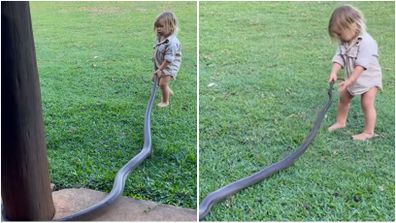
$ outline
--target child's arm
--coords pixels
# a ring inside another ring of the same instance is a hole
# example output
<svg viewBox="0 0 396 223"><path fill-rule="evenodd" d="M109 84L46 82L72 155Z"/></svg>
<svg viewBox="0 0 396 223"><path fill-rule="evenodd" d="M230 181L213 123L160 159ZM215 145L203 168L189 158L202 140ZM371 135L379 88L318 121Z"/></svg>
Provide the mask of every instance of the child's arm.
<svg viewBox="0 0 396 223"><path fill-rule="evenodd" d="M157 79L161 78L162 73L163 69L164 69L171 63L168 61L164 60L164 62L158 67L156 71L154 71L154 73L152 77L153 82L156 79L154 78L159 78Z"/></svg>
<svg viewBox="0 0 396 223"><path fill-rule="evenodd" d="M344 67L344 62L343 58L341 54L341 49L342 48L338 47L334 56L333 55L332 63L333 61L332 68L329 78L328 82L334 81L334 83L337 79L337 75L338 71Z"/></svg>
<svg viewBox="0 0 396 223"><path fill-rule="evenodd" d="M332 66L332 68L328 82L332 82L333 81L335 82L337 79L337 75L338 71L342 68L342 65L336 62L334 62Z"/></svg>
<svg viewBox="0 0 396 223"><path fill-rule="evenodd" d="M378 48L376 43L372 38L366 37L366 39L363 39L360 43L359 53L355 64L356 64L351 74L347 80L342 83L340 83L340 90L343 90L352 85L359 77L362 73L364 71L371 65L372 61L377 59L378 57Z"/></svg>
<svg viewBox="0 0 396 223"><path fill-rule="evenodd" d="M349 87L358 79L361 74L365 69L364 67L358 65L358 66L355 67L352 73L347 80L344 81L340 83L339 87L340 89L338 90L342 91Z"/></svg>
<svg viewBox="0 0 396 223"><path fill-rule="evenodd" d="M155 74L159 77L161 76L162 72L171 62L170 62L166 60L163 61L163 62L158 68L155 72Z"/></svg>

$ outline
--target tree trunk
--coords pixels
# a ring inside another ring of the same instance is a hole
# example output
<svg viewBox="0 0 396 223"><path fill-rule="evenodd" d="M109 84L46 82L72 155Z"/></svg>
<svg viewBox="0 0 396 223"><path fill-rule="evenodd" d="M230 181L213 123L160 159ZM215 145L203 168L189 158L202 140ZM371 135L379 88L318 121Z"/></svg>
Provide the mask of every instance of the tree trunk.
<svg viewBox="0 0 396 223"><path fill-rule="evenodd" d="M51 220L55 212L50 186L47 154L44 133L44 128L42 115L40 89L33 36L29 6L28 2L1 2L1 98L2 102L1 123L1 134L2 140L1 157L1 192L5 217L9 220Z"/></svg>

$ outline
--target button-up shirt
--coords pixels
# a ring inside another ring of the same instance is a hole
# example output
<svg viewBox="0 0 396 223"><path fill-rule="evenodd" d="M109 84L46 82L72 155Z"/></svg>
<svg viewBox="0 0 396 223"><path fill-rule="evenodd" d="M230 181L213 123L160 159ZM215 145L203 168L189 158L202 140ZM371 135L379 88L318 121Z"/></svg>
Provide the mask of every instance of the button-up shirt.
<svg viewBox="0 0 396 223"><path fill-rule="evenodd" d="M163 72L167 75L172 76L174 79L176 76L178 71L179 71L182 59L181 58L182 54L181 51L181 45L179 41L176 36L177 35L171 35L162 41L160 41L158 37L153 48L154 49L153 56L153 61L157 69L165 60L169 62L170 63L167 67L163 69Z"/></svg>
<svg viewBox="0 0 396 223"><path fill-rule="evenodd" d="M365 69L360 75L356 81L346 90L352 95L359 95L367 92L370 88L375 87L382 89L382 75L381 68L379 63L378 54L378 49L376 41L367 33L363 33L365 34L360 35L354 40L350 44L346 43L341 44L338 48L336 53L332 61L339 64L344 68L345 68L346 78L349 78L353 71L356 66L360 66Z"/></svg>

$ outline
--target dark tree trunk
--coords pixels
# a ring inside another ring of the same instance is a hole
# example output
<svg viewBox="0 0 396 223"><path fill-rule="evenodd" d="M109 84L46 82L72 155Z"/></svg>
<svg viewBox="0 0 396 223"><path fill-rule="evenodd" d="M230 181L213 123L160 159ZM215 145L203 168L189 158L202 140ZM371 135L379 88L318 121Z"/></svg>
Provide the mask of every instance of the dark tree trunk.
<svg viewBox="0 0 396 223"><path fill-rule="evenodd" d="M50 186L47 155L44 132L41 104L40 88L38 74L29 6L28 2L1 2L1 107L1 145L1 192L5 216L8 220L51 220L55 213Z"/></svg>

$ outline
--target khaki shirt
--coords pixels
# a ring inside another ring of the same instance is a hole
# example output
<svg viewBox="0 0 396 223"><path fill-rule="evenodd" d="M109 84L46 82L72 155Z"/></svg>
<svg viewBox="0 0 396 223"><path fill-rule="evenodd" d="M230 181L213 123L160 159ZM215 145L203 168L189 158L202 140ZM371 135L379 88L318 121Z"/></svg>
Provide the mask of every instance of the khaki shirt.
<svg viewBox="0 0 396 223"><path fill-rule="evenodd" d="M153 48L154 49L153 56L153 61L157 69L164 61L165 60L169 62L171 63L165 68L164 67L163 73L166 75L172 76L174 79L176 76L178 71L179 71L181 64L181 55L182 57L181 49L181 45L179 41L175 35L171 35L163 41L159 41L159 38L157 38L156 42Z"/></svg>
<svg viewBox="0 0 396 223"><path fill-rule="evenodd" d="M350 45L346 43L341 44L338 49L332 61L341 65L345 70L347 80L351 74L353 70L356 66L361 66L365 69L360 75L356 81L346 90L352 95L360 95L368 91L370 88L375 87L382 89L382 74L380 64L379 64L377 43L375 41L368 33L364 33L356 38Z"/></svg>

